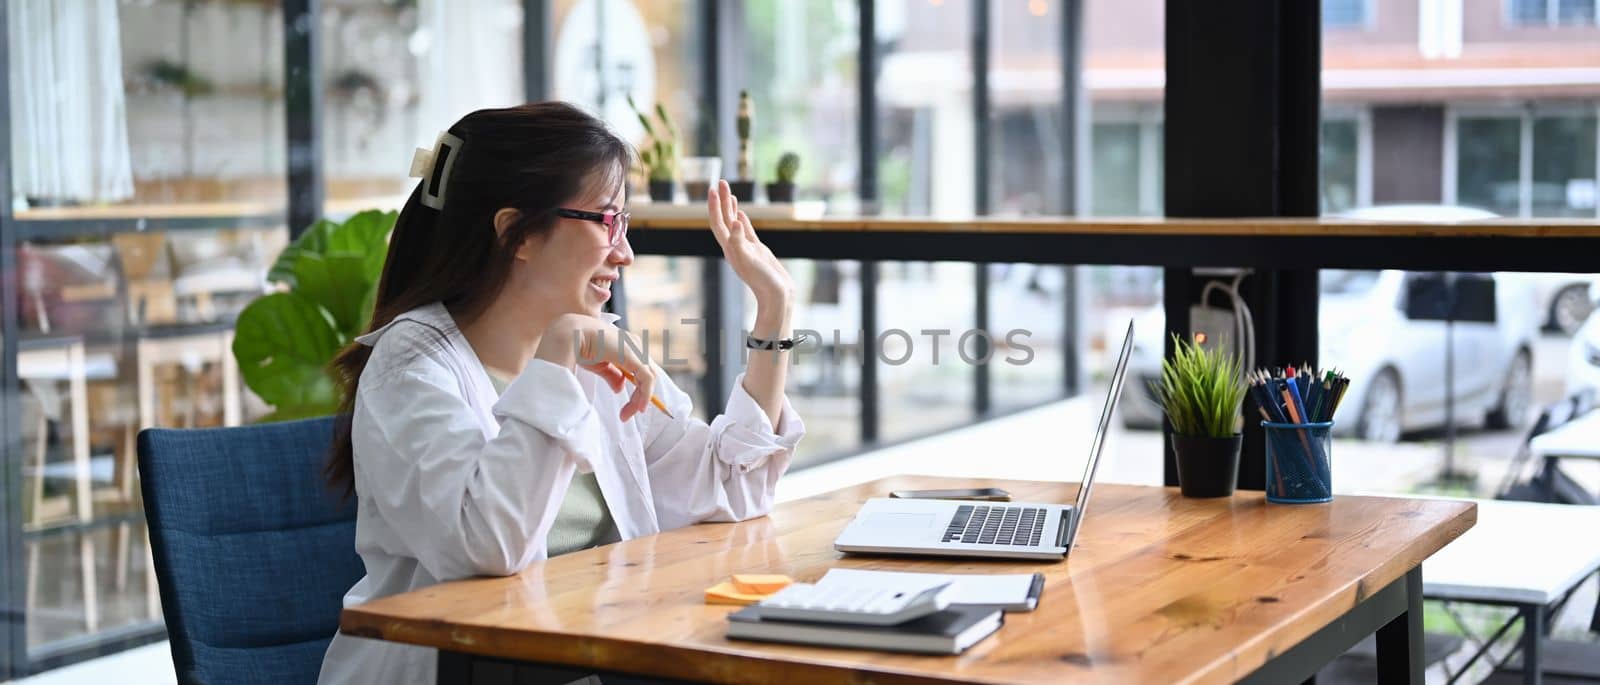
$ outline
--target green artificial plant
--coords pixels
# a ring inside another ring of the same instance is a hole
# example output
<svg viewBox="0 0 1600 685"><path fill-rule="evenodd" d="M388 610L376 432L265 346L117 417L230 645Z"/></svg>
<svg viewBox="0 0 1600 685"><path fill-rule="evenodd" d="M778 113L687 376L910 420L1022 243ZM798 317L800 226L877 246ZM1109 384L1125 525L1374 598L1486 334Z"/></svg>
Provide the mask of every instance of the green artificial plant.
<svg viewBox="0 0 1600 685"><path fill-rule="evenodd" d="M647 145L640 152L640 162L646 167L650 181L671 181L676 178L677 154L677 132L664 106L658 102L655 106L655 112L659 120L659 128L651 123L650 118L638 109L630 94L627 99L629 106L638 118L649 138Z"/></svg>
<svg viewBox="0 0 1600 685"><path fill-rule="evenodd" d="M321 219L284 250L268 272L268 280L280 289L253 301L238 316L233 352L247 386L276 410L264 420L287 420L332 414L339 408L340 389L328 366L336 354L367 329L373 310L379 281L387 253L387 241L399 213L370 210L353 215L341 223Z"/></svg>
<svg viewBox="0 0 1600 685"><path fill-rule="evenodd" d="M1240 413L1246 389L1241 373L1241 363L1237 357L1221 348L1209 349L1174 335L1174 356L1163 361L1160 380L1150 384L1158 402L1170 420L1174 434L1200 437L1228 438L1238 433L1242 419Z"/></svg>
<svg viewBox="0 0 1600 685"><path fill-rule="evenodd" d="M776 171L777 183L793 184L797 175L800 163L800 158L795 152L785 152L779 159L777 164Z"/></svg>

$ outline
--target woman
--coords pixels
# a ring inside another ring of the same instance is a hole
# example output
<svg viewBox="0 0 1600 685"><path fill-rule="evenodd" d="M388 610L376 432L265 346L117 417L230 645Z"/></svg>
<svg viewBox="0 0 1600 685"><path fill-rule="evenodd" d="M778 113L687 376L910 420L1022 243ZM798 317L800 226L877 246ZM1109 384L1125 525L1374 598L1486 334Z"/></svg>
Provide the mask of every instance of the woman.
<svg viewBox="0 0 1600 685"><path fill-rule="evenodd" d="M764 515L804 427L784 398L787 351L753 350L723 413L709 424L691 417L690 400L665 374L618 340L625 335L601 309L620 270L634 259L626 237L624 179L633 154L602 122L564 103L547 103L472 112L445 132L431 154L420 149L412 174L423 178L396 222L369 332L338 358L350 421L338 437L328 471L331 482L358 497L356 546L368 573L344 597L347 606L449 580L479 575L509 575L551 555L705 521L733 521ZM711 228L729 264L756 296L757 310L751 346L786 348L794 286L786 271L756 235L723 182L708 200ZM433 683L435 650L337 635L327 651L320 679L322 683ZM664 401L665 411L651 405L652 394Z"/></svg>

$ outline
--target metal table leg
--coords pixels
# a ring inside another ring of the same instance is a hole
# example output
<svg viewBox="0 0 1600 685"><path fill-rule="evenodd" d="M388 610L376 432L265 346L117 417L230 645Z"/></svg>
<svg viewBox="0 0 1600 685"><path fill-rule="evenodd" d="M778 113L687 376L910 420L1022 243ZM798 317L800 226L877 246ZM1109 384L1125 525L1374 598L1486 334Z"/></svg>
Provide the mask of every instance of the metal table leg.
<svg viewBox="0 0 1600 685"><path fill-rule="evenodd" d="M1524 684L1529 685L1539 685L1542 681L1542 669L1540 661L1541 643L1544 631L1546 609L1541 605L1531 605L1521 609L1523 626L1522 644Z"/></svg>
<svg viewBox="0 0 1600 685"><path fill-rule="evenodd" d="M1392 683L1424 683L1423 617L1422 602L1423 587L1420 565L1406 574L1406 610L1378 630L1376 637L1377 642L1378 682L1386 685Z"/></svg>

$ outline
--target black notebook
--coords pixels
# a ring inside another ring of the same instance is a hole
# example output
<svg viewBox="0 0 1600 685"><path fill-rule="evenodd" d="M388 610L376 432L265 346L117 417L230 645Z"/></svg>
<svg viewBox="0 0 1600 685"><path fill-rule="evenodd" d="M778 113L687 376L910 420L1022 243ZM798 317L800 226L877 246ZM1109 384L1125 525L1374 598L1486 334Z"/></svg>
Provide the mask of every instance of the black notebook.
<svg viewBox="0 0 1600 685"><path fill-rule="evenodd" d="M729 615L727 638L932 654L957 654L996 631L1003 624L1003 611L992 606L952 606L944 610L894 626L870 626L761 619L759 605L751 605Z"/></svg>

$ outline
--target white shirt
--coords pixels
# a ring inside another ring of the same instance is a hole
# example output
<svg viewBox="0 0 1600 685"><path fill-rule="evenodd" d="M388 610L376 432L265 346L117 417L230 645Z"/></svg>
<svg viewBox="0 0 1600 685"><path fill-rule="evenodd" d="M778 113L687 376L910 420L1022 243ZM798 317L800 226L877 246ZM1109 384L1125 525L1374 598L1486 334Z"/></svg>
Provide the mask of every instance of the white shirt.
<svg viewBox="0 0 1600 685"><path fill-rule="evenodd" d="M357 389L352 428L357 499L356 547L367 573L344 597L345 607L446 581L482 575L512 575L546 556L546 536L575 473L593 472L622 540L705 521L735 521L765 515L772 506L776 484L805 428L786 399L776 431L764 411L736 380L725 412L708 424L692 417L691 400L662 373L655 389L676 420L651 407L624 424L617 416L628 395L617 395L596 376L534 359L498 398L475 353L442 304L416 308L357 341L374 347ZM321 666L320 683L434 683L438 653L431 649L336 634Z"/></svg>

